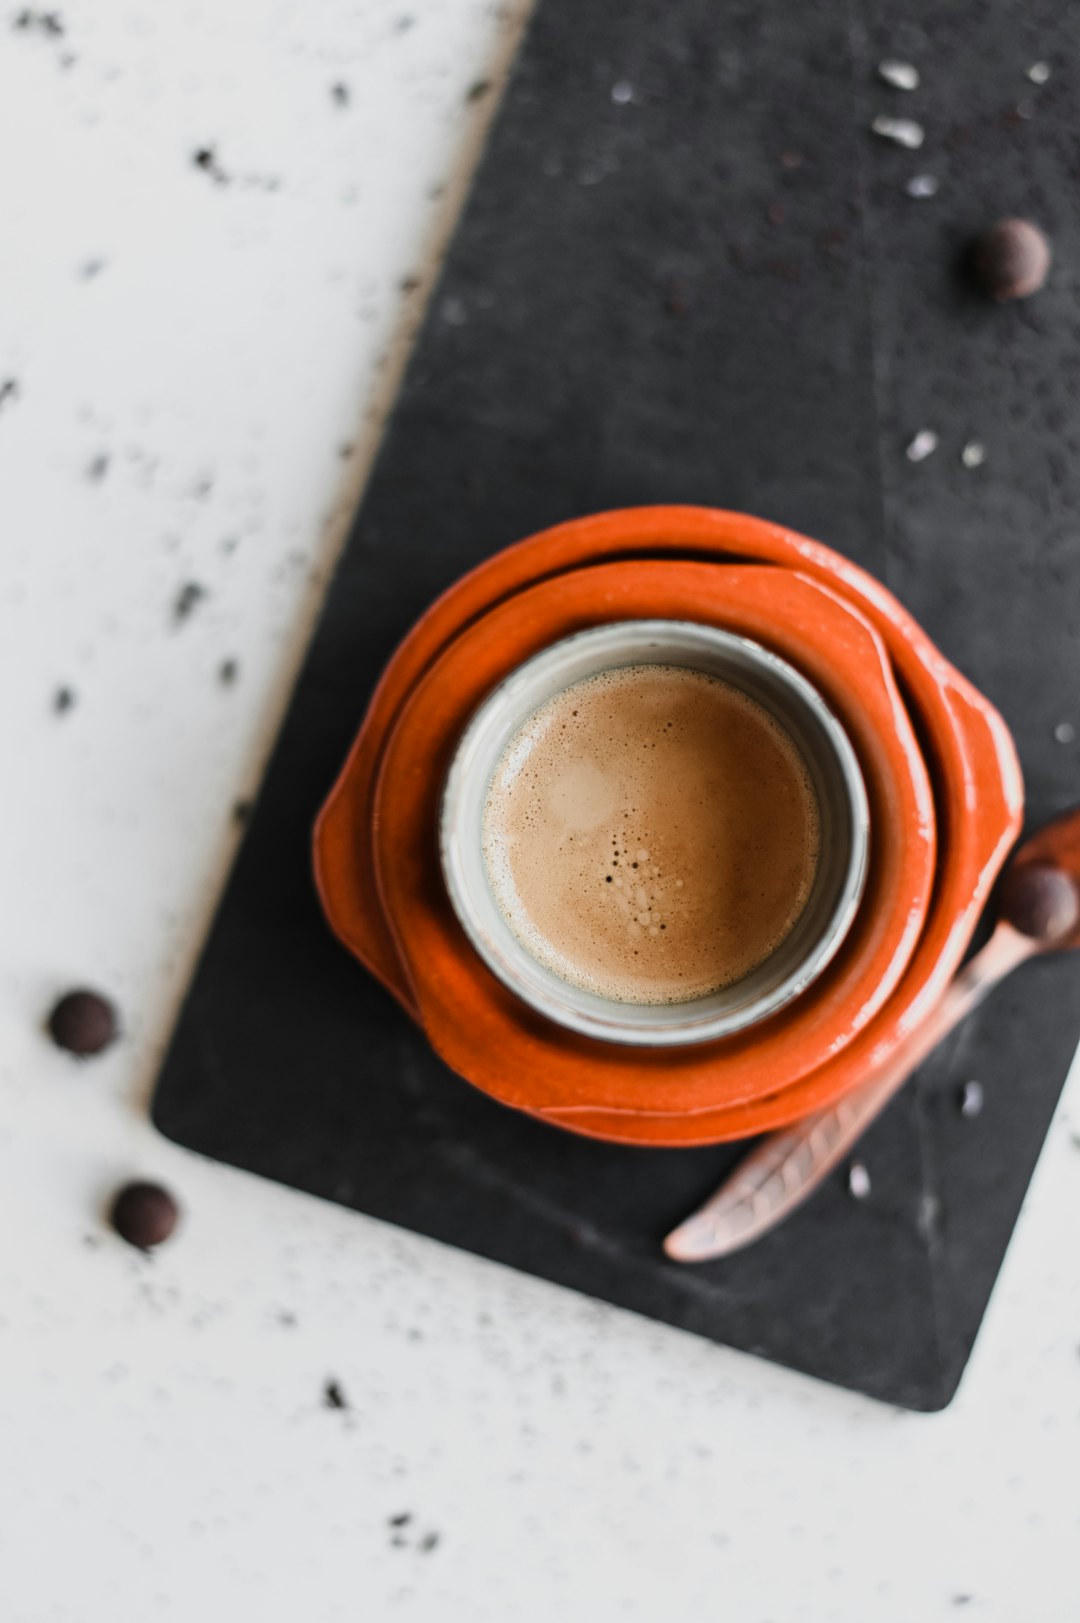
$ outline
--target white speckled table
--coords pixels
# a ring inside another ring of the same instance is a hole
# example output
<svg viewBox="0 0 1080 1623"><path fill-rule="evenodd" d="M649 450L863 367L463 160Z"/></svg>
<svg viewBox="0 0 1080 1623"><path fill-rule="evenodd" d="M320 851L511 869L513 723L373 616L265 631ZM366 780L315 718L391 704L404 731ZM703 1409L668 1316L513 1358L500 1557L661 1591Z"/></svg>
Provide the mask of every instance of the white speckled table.
<svg viewBox="0 0 1080 1623"><path fill-rule="evenodd" d="M227 6L78 0L57 12L11 10L0 23L0 649L4 774L0 956L0 1615L9 1623L143 1619L487 1619L732 1617L742 1623L925 1623L960 1616L1070 1623L1080 1614L1080 1276L1080 1113L1076 1077L1066 1092L968 1375L951 1410L934 1418L896 1413L188 1155L155 1136L145 1117L146 1093L237 837L231 809L255 784L496 90L524 11L479 0L231 0ZM82 981L111 989L124 1009L126 1040L101 1060L80 1066L47 1044L39 1020L57 992ZM127 1250L102 1224L102 1202L132 1172L164 1178L184 1200L183 1232L152 1259ZM189 582L206 592L179 624L174 603ZM327 1406L326 1382L337 1381L348 1407Z"/></svg>

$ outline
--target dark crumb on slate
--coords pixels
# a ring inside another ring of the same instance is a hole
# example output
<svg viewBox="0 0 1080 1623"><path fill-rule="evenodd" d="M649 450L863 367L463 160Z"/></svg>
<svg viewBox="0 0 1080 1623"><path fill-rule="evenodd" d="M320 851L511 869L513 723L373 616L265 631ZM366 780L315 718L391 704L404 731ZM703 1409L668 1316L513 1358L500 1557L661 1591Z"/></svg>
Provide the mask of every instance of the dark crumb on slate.
<svg viewBox="0 0 1080 1623"><path fill-rule="evenodd" d="M112 1226L121 1238L138 1249L147 1250L165 1242L175 1230L179 1215L179 1209L173 1196L160 1185L138 1181L124 1186L115 1197L111 1212Z"/></svg>
<svg viewBox="0 0 1080 1623"><path fill-rule="evenodd" d="M440 1536L436 1531L431 1531L424 1535L420 1541L418 1547L422 1553L429 1553L437 1547L440 1541Z"/></svg>
<svg viewBox="0 0 1080 1623"><path fill-rule="evenodd" d="M492 87L492 81L484 78L476 81L471 85L466 94L466 101L471 104L477 102L487 95Z"/></svg>
<svg viewBox="0 0 1080 1623"><path fill-rule="evenodd" d="M195 609L208 595L207 589L197 582L188 582L181 587L174 601L173 610L174 621L179 625L187 620Z"/></svg>
<svg viewBox="0 0 1080 1623"><path fill-rule="evenodd" d="M401 291L406 294L410 294L418 289L421 285L421 277L414 275L408 275L402 279L399 285Z"/></svg>
<svg viewBox="0 0 1080 1623"><path fill-rule="evenodd" d="M109 467L110 459L107 454L99 454L92 459L87 468L86 475L87 479L92 482L99 482L104 479Z"/></svg>
<svg viewBox="0 0 1080 1623"><path fill-rule="evenodd" d="M196 150L192 155L191 161L194 166L210 176L216 184L222 185L228 184L229 177L218 161L216 149L212 147L204 147Z"/></svg>
<svg viewBox="0 0 1080 1623"><path fill-rule="evenodd" d="M15 18L13 24L14 29L27 31L34 30L53 38L63 37L65 30L63 20L58 12L47 12L24 9Z"/></svg>
<svg viewBox="0 0 1080 1623"><path fill-rule="evenodd" d="M352 441L344 442L338 446L338 456L341 460L346 461L350 459L354 452L355 448L355 444Z"/></svg>
<svg viewBox="0 0 1080 1623"><path fill-rule="evenodd" d="M412 1521L412 1514L407 1512L395 1514L388 1519L388 1524L391 1528L398 1529L405 1527Z"/></svg>
<svg viewBox="0 0 1080 1623"><path fill-rule="evenodd" d="M411 29L415 23L415 18L410 15L404 15L395 22L395 32L402 33Z"/></svg>
<svg viewBox="0 0 1080 1623"><path fill-rule="evenodd" d="M251 801L242 799L235 802L232 811L233 820L241 826L245 826L249 821L254 807Z"/></svg>
<svg viewBox="0 0 1080 1623"><path fill-rule="evenodd" d="M323 1392L323 1402L325 1407L334 1410L347 1410L349 1406L348 1401L340 1384L335 1379L326 1381Z"/></svg>
<svg viewBox="0 0 1080 1623"><path fill-rule="evenodd" d="M95 258L87 260L80 266L79 274L82 280L91 280L97 277L105 267L105 260Z"/></svg>
<svg viewBox="0 0 1080 1623"><path fill-rule="evenodd" d="M665 288L664 307L669 314L679 317L689 314L693 307L693 288L686 277L677 274L668 278Z"/></svg>
<svg viewBox="0 0 1080 1623"><path fill-rule="evenodd" d="M55 713L59 715L65 714L73 708L77 701L77 696L74 690L67 686L60 686L53 695L52 706Z"/></svg>
<svg viewBox="0 0 1080 1623"><path fill-rule="evenodd" d="M962 1593L953 1596L951 1603L953 1606L960 1607L969 1605L973 1598L971 1594Z"/></svg>
<svg viewBox="0 0 1080 1623"><path fill-rule="evenodd" d="M103 995L89 989L77 989L65 994L55 1005L47 1018L47 1029L57 1046L79 1058L87 1058L101 1053L115 1041L119 1033L118 1015L114 1005Z"/></svg>
<svg viewBox="0 0 1080 1623"><path fill-rule="evenodd" d="M291 1328L297 1326L298 1320L295 1313L288 1311L281 1311L278 1315L278 1323L285 1327Z"/></svg>
<svg viewBox="0 0 1080 1623"><path fill-rule="evenodd" d="M331 98L338 107L346 107L350 104L351 94L349 86L341 81L331 87Z"/></svg>
<svg viewBox="0 0 1080 1623"><path fill-rule="evenodd" d="M218 676L222 685L229 686L235 684L239 673L239 665L235 659L227 659L219 665Z"/></svg>
<svg viewBox="0 0 1080 1623"><path fill-rule="evenodd" d="M11 377L0 381L0 410L10 401L12 402L19 397L19 382Z"/></svg>
<svg viewBox="0 0 1080 1623"><path fill-rule="evenodd" d="M1028 297L1044 287L1051 265L1051 247L1045 234L1030 221L1012 218L1000 221L976 240L971 249L970 262L972 277L981 291L997 302L1005 302Z"/></svg>

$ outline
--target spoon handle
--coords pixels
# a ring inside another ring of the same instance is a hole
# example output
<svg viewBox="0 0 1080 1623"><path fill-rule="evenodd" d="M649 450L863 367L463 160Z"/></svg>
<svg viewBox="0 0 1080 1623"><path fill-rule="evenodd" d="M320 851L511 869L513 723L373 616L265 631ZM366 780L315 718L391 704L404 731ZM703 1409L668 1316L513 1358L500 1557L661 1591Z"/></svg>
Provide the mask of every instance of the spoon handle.
<svg viewBox="0 0 1080 1623"><path fill-rule="evenodd" d="M723 1256L746 1246L773 1228L810 1195L846 1155L914 1070L952 1028L972 1010L1002 978L1038 949L1036 943L1000 921L988 942L955 977L934 1009L866 1080L835 1103L763 1138L703 1206L668 1235L663 1248L674 1261L695 1262Z"/></svg>

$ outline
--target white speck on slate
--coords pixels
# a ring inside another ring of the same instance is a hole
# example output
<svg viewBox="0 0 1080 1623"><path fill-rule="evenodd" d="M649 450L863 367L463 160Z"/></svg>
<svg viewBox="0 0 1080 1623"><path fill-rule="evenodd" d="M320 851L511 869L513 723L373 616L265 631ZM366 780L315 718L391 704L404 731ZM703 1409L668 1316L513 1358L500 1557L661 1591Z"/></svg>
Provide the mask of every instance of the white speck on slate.
<svg viewBox="0 0 1080 1623"><path fill-rule="evenodd" d="M916 434L907 447L905 453L909 461L917 464L929 457L938 448L939 438L933 430L922 430Z"/></svg>
<svg viewBox="0 0 1080 1623"><path fill-rule="evenodd" d="M1055 739L1062 744L1069 744L1075 741L1076 735L1076 728L1071 722L1063 721L1055 726L1054 733Z"/></svg>
<svg viewBox="0 0 1080 1623"><path fill-rule="evenodd" d="M1029 100L1023 100L1016 105L1015 111L1017 116L1023 120L1029 120L1034 116L1035 110L1035 104Z"/></svg>
<svg viewBox="0 0 1080 1623"><path fill-rule="evenodd" d="M611 90L611 100L615 103L621 105L629 103L633 100L633 87L629 82L622 80L614 84Z"/></svg>
<svg viewBox="0 0 1080 1623"><path fill-rule="evenodd" d="M451 295L443 299L441 312L444 321L453 326L460 326L466 323L467 314L464 302L459 296Z"/></svg>
<svg viewBox="0 0 1080 1623"><path fill-rule="evenodd" d="M906 91L912 91L918 88L920 81L918 70L911 64L894 60L885 60L878 65L878 74L882 80L894 88Z"/></svg>
<svg viewBox="0 0 1080 1623"><path fill-rule="evenodd" d="M871 1179L866 1167L861 1163L856 1162L851 1165L848 1175L848 1189L853 1198L860 1200L866 1199L869 1195L871 1190Z"/></svg>
<svg viewBox="0 0 1080 1623"><path fill-rule="evenodd" d="M916 1213L916 1228L925 1241L929 1242L933 1239L940 1219L941 1207L940 1198L925 1190L920 1196Z"/></svg>
<svg viewBox="0 0 1080 1623"><path fill-rule="evenodd" d="M961 459L964 466L970 469L980 466L986 460L986 450L984 444L973 440L965 444L961 453Z"/></svg>
<svg viewBox="0 0 1080 1623"><path fill-rule="evenodd" d="M1030 81L1039 85L1045 84L1050 77L1051 70L1047 63L1041 61L1032 64L1027 70L1027 76Z"/></svg>
<svg viewBox="0 0 1080 1623"><path fill-rule="evenodd" d="M905 184L904 190L909 197L916 199L926 199L935 196L939 189L939 182L933 175L920 174L910 178Z"/></svg>
<svg viewBox="0 0 1080 1623"><path fill-rule="evenodd" d="M960 1114L966 1118L974 1118L981 1113L984 1103L984 1090L982 1084L976 1080L969 1080L963 1084L960 1102Z"/></svg>
<svg viewBox="0 0 1080 1623"><path fill-rule="evenodd" d="M921 147L925 138L923 127L913 120L895 118L885 115L879 115L874 118L871 128L875 134L911 150L915 150Z"/></svg>

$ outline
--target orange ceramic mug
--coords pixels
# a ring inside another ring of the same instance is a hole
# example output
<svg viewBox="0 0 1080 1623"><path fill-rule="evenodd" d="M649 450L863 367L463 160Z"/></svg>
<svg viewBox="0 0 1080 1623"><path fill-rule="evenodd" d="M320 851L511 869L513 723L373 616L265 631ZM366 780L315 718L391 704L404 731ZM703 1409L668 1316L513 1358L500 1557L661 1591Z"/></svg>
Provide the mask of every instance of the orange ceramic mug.
<svg viewBox="0 0 1080 1623"><path fill-rule="evenodd" d="M577 1132L637 1144L704 1144L780 1126L835 1100L887 1054L935 1001L960 962L980 909L1021 823L1022 786L1012 741L995 709L948 663L892 595L867 573L816 541L748 515L703 508L655 507L605 513L559 525L497 554L452 586L416 624L390 662L315 831L315 873L326 916L341 940L397 997L450 1067L494 1098ZM766 1019L718 1040L661 1049L599 1041L542 1017L497 978L471 944L446 893L436 836L443 783L469 719L510 671L562 638L596 626L651 617L696 621L753 639L780 655L810 680L839 718L858 755L870 802L871 858L864 899L845 942L812 986Z"/></svg>

